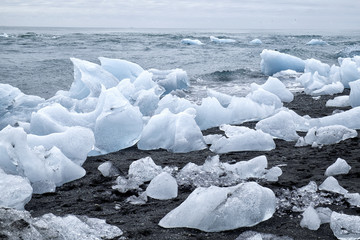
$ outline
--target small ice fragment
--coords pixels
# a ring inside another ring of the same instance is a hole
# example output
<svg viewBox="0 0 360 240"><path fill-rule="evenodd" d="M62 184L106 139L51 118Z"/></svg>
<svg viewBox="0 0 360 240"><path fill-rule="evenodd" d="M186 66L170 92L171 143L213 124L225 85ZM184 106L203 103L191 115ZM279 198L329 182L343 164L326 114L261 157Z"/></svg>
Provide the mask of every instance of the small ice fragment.
<svg viewBox="0 0 360 240"><path fill-rule="evenodd" d="M119 170L115 167L111 161L107 161L99 165L98 169L102 174L105 177L109 177L118 176L120 174Z"/></svg>
<svg viewBox="0 0 360 240"><path fill-rule="evenodd" d="M150 197L155 199L164 200L175 198L177 197L178 191L178 186L175 178L170 175L170 174L166 172L162 172L153 179L151 181L146 190L146 194Z"/></svg>
<svg viewBox="0 0 360 240"><path fill-rule="evenodd" d="M334 163L327 168L325 174L327 176L331 176L343 174L348 174L351 168L346 161L346 160L339 158L338 158L335 163Z"/></svg>
<svg viewBox="0 0 360 240"><path fill-rule="evenodd" d="M278 181L279 176L281 176L283 172L282 171L280 167L276 166L268 170L267 171L265 175L265 178L267 181L274 182Z"/></svg>
<svg viewBox="0 0 360 240"><path fill-rule="evenodd" d="M327 177L325 181L319 186L319 190L322 190L337 193L341 194L345 194L349 192L348 191L339 185L338 181L333 177L331 176L329 177Z"/></svg>
<svg viewBox="0 0 360 240"><path fill-rule="evenodd" d="M304 228L307 228L311 230L316 230L320 227L321 221L319 216L316 210L310 205L304 212L303 214L303 218L300 223L300 226Z"/></svg>

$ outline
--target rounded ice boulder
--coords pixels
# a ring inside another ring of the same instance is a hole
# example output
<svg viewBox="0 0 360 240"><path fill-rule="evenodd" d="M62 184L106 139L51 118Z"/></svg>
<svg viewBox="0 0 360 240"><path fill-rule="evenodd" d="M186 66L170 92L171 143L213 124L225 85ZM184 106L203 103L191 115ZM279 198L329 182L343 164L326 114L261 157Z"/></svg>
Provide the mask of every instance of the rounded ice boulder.
<svg viewBox="0 0 360 240"><path fill-rule="evenodd" d="M146 193L149 197L160 200L165 200L169 199L176 198L178 194L178 186L175 178L170 175L170 174L166 172L162 172L153 179L151 181L146 190Z"/></svg>
<svg viewBox="0 0 360 240"><path fill-rule="evenodd" d="M166 228L178 228L182 227L193 228L208 232L216 232L230 230L242 227L248 227L253 226L272 217L275 211L276 203L275 195L272 190L261 186L254 182L247 182L231 187L224 187L224 188L213 186L206 188L200 187L194 190L184 202L165 216L159 223L160 226Z"/></svg>

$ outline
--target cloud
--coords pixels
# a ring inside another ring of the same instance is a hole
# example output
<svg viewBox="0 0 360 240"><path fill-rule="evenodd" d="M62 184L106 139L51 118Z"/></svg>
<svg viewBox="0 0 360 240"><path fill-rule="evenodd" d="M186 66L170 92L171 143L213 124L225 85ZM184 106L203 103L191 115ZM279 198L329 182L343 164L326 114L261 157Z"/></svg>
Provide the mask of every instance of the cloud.
<svg viewBox="0 0 360 240"><path fill-rule="evenodd" d="M199 28L256 28L261 29L270 28L327 28L334 27L339 29L346 28L357 28L357 24L360 20L360 16L357 12L360 7L360 1L346 0L341 1L335 0L294 0L290 1L280 0L269 1L265 0L240 1L234 0L211 1L207 0L179 0L175 1L165 0L129 0L125 1L107 0L64 0L60 1L40 0L29 0L25 1L15 0L1 0L0 5L0 22L4 25L62 26L85 27L166 27Z"/></svg>

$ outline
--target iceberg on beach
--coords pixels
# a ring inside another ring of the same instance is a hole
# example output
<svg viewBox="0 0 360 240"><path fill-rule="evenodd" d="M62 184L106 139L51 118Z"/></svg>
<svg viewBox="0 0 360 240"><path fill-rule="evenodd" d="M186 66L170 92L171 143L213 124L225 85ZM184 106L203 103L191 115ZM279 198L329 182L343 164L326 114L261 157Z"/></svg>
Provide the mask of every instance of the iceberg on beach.
<svg viewBox="0 0 360 240"><path fill-rule="evenodd" d="M358 119L360 116L360 107L356 107L349 110L332 115L319 118L313 118L308 120L308 124L310 127L321 127L335 125L341 125L346 127L350 129L360 129L360 122L352 120L354 119Z"/></svg>
<svg viewBox="0 0 360 240"><path fill-rule="evenodd" d="M255 130L245 127L239 127L227 125L223 125L219 128L225 132L226 136L223 137L216 141L211 145L210 150L216 153L224 153L240 151L269 151L275 148L275 143L273 139L269 134L265 133L260 130Z"/></svg>
<svg viewBox="0 0 360 240"><path fill-rule="evenodd" d="M177 197L178 193L178 186L175 178L170 175L170 174L166 172L162 172L154 178L151 181L146 190L146 192L147 196L155 199L164 200L172 199Z"/></svg>
<svg viewBox="0 0 360 240"><path fill-rule="evenodd" d="M355 81L349 82L350 89L349 102L351 106L352 107L356 107L360 106L360 79Z"/></svg>
<svg viewBox="0 0 360 240"><path fill-rule="evenodd" d="M308 45L318 45L322 46L325 45L329 45L327 42L321 39L311 39L310 41L305 44Z"/></svg>
<svg viewBox="0 0 360 240"><path fill-rule="evenodd" d="M352 58L340 58L338 59L340 66L340 71L341 81L346 89L350 87L349 83L360 79L360 56L356 56Z"/></svg>
<svg viewBox="0 0 360 240"><path fill-rule="evenodd" d="M268 118L261 120L257 123L255 128L271 135L273 137L282 139L286 141L294 141L298 140L300 136L297 134L296 130L297 130L295 122L291 113L287 111L281 111L276 114Z"/></svg>
<svg viewBox="0 0 360 240"><path fill-rule="evenodd" d="M31 113L39 109L41 104L45 102L45 99L41 98L37 96L27 95L23 93L17 88L7 84L0 84L0 130L9 125L14 126L21 122L29 122L31 117Z"/></svg>
<svg viewBox="0 0 360 240"><path fill-rule="evenodd" d="M285 70L293 70L297 72L303 72L305 68L305 62L301 59L300 58L276 51L264 49L260 55L261 57L261 70L263 74L268 75L272 75L278 72Z"/></svg>
<svg viewBox="0 0 360 240"><path fill-rule="evenodd" d="M153 69L149 69L148 71L153 74L152 79L152 80L165 89L165 92L162 94L167 94L171 92L172 91L180 89L186 89L190 86L190 82L186 72L185 71L181 69L163 70Z"/></svg>
<svg viewBox="0 0 360 240"><path fill-rule="evenodd" d="M351 240L360 239L360 216L355 216L338 213L334 211L331 215L330 227L334 234L338 239L346 239Z"/></svg>
<svg viewBox="0 0 360 240"><path fill-rule="evenodd" d="M110 73L114 76L120 81L124 79L129 79L133 82L144 70L142 67L135 63L120 59L112 59L103 57L99 57L99 59L101 63L101 67Z"/></svg>
<svg viewBox="0 0 360 240"><path fill-rule="evenodd" d="M1 191L0 200L0 207L14 208L19 210L23 210L26 203L30 201L33 191L29 181L25 177L15 175L7 174L0 168L0 193Z"/></svg>
<svg viewBox="0 0 360 240"><path fill-rule="evenodd" d="M183 39L181 41L182 44L191 45L203 45L203 44L200 40L196 39L192 39L187 38Z"/></svg>
<svg viewBox="0 0 360 240"><path fill-rule="evenodd" d="M159 225L165 228L175 228L182 227L193 228L208 232L216 232L230 230L242 227L248 227L253 226L272 217L275 211L276 201L275 194L269 189L261 186L254 182L249 182L237 185L233 187L226 187L222 188L213 186L206 188L201 187L194 190L182 204L173 210L160 220Z"/></svg>
<svg viewBox="0 0 360 240"><path fill-rule="evenodd" d="M152 116L146 126L145 126L138 144L138 148L143 150L158 149L162 148L172 152L188 152L205 149L206 145L202 134L198 126L195 121L196 109L190 108L182 112L175 114L166 109L165 109L159 114Z"/></svg>
<svg viewBox="0 0 360 240"><path fill-rule="evenodd" d="M331 176L343 174L348 174L351 168L348 163L344 159L340 158L338 158L335 163L334 163L326 169L325 175L327 176Z"/></svg>
<svg viewBox="0 0 360 240"><path fill-rule="evenodd" d="M254 91L260 88L265 90L269 92L274 94L279 97L282 102L289 102L293 101L294 97L293 93L290 92L282 82L278 79L273 77L269 77L265 83L261 85L254 83L251 84L251 90Z"/></svg>
<svg viewBox="0 0 360 240"><path fill-rule="evenodd" d="M337 97L333 98L335 99L330 99L326 102L326 106L329 107L346 107L350 106L349 97L350 96L339 96Z"/></svg>
<svg viewBox="0 0 360 240"><path fill-rule="evenodd" d="M22 211L4 208L0 208L0 219L3 219L0 223L0 235L6 239L26 239L30 240L49 239L65 240L74 239L114 239L120 237L123 233L118 227L107 224L105 220L83 216L67 215L62 217L56 216L50 213L33 219L28 211Z"/></svg>
<svg viewBox="0 0 360 240"><path fill-rule="evenodd" d="M303 217L300 223L300 226L304 228L306 227L307 228L311 230L318 230L320 226L321 222L320 218L316 210L311 206L309 206L303 213Z"/></svg>
<svg viewBox="0 0 360 240"><path fill-rule="evenodd" d="M69 91L58 91L56 95L62 95L70 97L76 99L83 99L89 97L99 97L102 90L102 86L109 88L114 87L118 84L119 80L110 73L97 64L75 58L70 58L74 66L74 81L70 87Z"/></svg>
<svg viewBox="0 0 360 240"><path fill-rule="evenodd" d="M354 138L358 136L357 131L346 127L341 125L329 125L331 126L327 126L316 128L318 127L311 128L308 132L305 137L298 142L297 146L302 146L311 145L315 147L318 146L334 144L345 140L350 138Z"/></svg>
<svg viewBox="0 0 360 240"><path fill-rule="evenodd" d="M94 145L95 141L94 134L90 129L82 127L76 126L74 127L69 127L63 132L40 136L32 134L27 134L27 141L30 147L43 146L46 150L50 150L51 148L55 146L61 150L64 155L75 163L81 166L85 161L89 152L91 151ZM71 142L68 140L71 139Z"/></svg>
<svg viewBox="0 0 360 240"><path fill-rule="evenodd" d="M228 39L222 38L222 39L212 36L210 36L210 38L211 42L220 43L234 43L237 41L233 39Z"/></svg>
<svg viewBox="0 0 360 240"><path fill-rule="evenodd" d="M216 156L207 158L203 165L197 165L191 162L184 166L179 172L176 177L179 184L180 185L200 187L221 186L232 186L250 178L265 179L268 181L277 181L277 179L282 173L281 169L277 167L266 169L268 166L268 162L266 156L259 156L247 161L240 161L234 164L220 162L220 158L217 154Z"/></svg>
<svg viewBox="0 0 360 240"><path fill-rule="evenodd" d="M319 190L328 191L328 192L332 192L345 195L346 193L347 195L348 191L339 185L338 181L333 177L332 176L328 176L325 181L319 186Z"/></svg>
<svg viewBox="0 0 360 240"><path fill-rule="evenodd" d="M27 142L27 135L22 128L14 128L9 126L0 131L0 167L8 174L19 175L28 178L33 188L34 193L38 193L51 192L55 191L55 187L80 178L85 175L85 170L80 166L76 164L65 156L56 146L47 151L42 145L34 148L30 148Z"/></svg>

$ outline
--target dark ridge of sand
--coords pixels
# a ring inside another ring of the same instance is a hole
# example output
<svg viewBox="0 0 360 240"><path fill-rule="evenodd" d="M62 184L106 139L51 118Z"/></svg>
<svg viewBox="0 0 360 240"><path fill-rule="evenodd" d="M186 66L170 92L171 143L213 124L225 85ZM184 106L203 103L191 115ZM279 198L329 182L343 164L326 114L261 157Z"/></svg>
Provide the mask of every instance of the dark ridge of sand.
<svg viewBox="0 0 360 240"><path fill-rule="evenodd" d="M126 175L130 164L134 161L147 156L151 156L155 163L162 166L176 166L180 168L191 162L201 165L208 156L216 155L208 150L181 154L170 153L164 150L146 151L138 150L135 146L121 151L97 157L89 157L83 167L87 170L87 175L81 179L64 185L58 188L56 192L33 196L32 200L24 207L35 217L51 212L57 215L76 214L105 219L110 224L116 225L124 231L124 236L129 239L218 239L235 239L243 232L249 230L291 237L295 239L335 239L329 224L323 224L318 231L313 231L300 227L301 214L289 212L283 216L276 213L271 219L249 228L240 228L235 230L216 233L207 233L192 229L181 228L175 229L164 229L157 225L161 218L184 201L193 189L183 187L179 187L179 194L176 199L163 201L151 199L144 205L131 205L124 200L135 193L121 194L111 188L115 181L116 177L110 178L103 177L97 168L101 163L110 160L120 169L122 175ZM301 187L314 180L319 186L326 178L324 175L325 169L339 157L344 158L352 168L349 174L336 176L341 186L352 192L360 192L360 157L359 138L353 138L334 145L324 146L320 148L305 147L295 148L295 142L288 142L276 139L276 149L266 152L238 152L219 155L222 162L231 162L247 160L260 155L266 155L270 167L280 164L288 164L282 168L283 174L276 183L261 183L262 185L270 188L276 192L282 188ZM295 96L294 102L285 105L302 116L306 114L312 117L319 117L330 115L336 109L325 107L326 100L333 97L329 96L315 100L309 96L301 94ZM333 210L352 215L360 215L360 208L351 207L344 201L337 205L328 206ZM204 135L219 132L217 128L204 131ZM247 123L246 126L254 126L254 123ZM143 189L147 188L144 184Z"/></svg>

